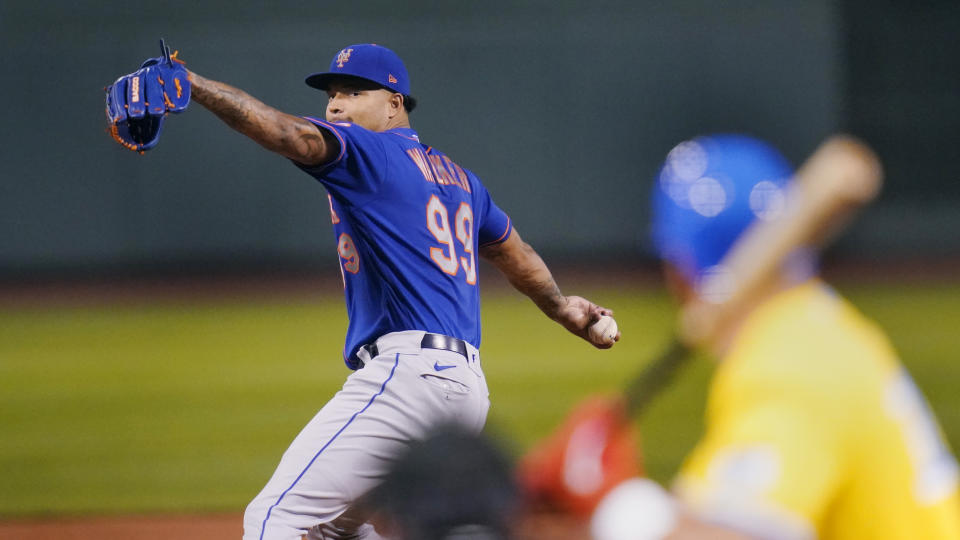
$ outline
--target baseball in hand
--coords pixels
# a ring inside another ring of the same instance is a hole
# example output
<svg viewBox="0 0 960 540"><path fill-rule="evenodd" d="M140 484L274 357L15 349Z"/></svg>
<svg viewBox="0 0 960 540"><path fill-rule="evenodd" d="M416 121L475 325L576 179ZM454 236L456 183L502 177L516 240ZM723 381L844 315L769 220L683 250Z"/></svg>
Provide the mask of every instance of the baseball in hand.
<svg viewBox="0 0 960 540"><path fill-rule="evenodd" d="M593 324L588 329L589 336L593 342L607 345L614 343L618 331L618 327L616 322L611 316L603 315Z"/></svg>

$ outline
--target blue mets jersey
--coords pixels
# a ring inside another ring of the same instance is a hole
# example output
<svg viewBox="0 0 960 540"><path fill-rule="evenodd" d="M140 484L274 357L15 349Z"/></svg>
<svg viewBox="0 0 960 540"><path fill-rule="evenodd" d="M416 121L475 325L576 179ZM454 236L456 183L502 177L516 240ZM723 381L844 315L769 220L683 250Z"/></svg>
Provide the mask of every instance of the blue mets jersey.
<svg viewBox="0 0 960 540"><path fill-rule="evenodd" d="M507 240L512 228L508 216L496 206L477 176L432 147L421 144L415 131L404 127L376 133L354 124L329 122L307 118L339 139L340 153L330 164L302 168L326 186L343 279L349 324L343 356L349 368L359 368L357 349L386 333L407 330L421 330L460 338L479 348L481 336L477 265L478 247Z"/></svg>

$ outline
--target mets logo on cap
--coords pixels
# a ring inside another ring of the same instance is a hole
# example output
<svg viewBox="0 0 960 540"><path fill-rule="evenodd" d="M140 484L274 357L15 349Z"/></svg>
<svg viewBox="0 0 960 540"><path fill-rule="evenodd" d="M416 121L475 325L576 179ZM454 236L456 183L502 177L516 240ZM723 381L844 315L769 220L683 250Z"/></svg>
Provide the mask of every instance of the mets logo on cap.
<svg viewBox="0 0 960 540"><path fill-rule="evenodd" d="M347 49L342 49L339 53L337 57L337 68L343 68L345 63L349 61L353 48Z"/></svg>

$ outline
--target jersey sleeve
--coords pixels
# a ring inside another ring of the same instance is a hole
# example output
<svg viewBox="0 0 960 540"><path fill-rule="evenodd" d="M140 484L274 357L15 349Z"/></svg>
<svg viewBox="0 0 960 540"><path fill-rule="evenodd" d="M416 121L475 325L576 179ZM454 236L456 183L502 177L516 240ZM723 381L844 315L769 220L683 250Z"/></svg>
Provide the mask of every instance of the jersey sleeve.
<svg viewBox="0 0 960 540"><path fill-rule="evenodd" d="M475 208L479 210L479 228L477 242L479 247L500 243L508 238L512 230L512 223L508 215L495 204L486 188L480 182L475 182L473 188L475 192Z"/></svg>
<svg viewBox="0 0 960 540"><path fill-rule="evenodd" d="M741 411L721 421L713 423L684 464L675 482L675 491L697 516L706 521L765 538L804 539L817 537L817 524L822 522L828 506L841 481L842 470L840 442L827 422L797 406L782 402L768 402Z"/></svg>
<svg viewBox="0 0 960 540"><path fill-rule="evenodd" d="M319 128L332 134L339 142L339 152L333 161L318 166L310 167L294 162L299 167L322 183L336 198L355 204L361 204L375 197L386 175L387 167L387 157L382 138L373 132L351 123L332 123L310 117L304 117Z"/></svg>

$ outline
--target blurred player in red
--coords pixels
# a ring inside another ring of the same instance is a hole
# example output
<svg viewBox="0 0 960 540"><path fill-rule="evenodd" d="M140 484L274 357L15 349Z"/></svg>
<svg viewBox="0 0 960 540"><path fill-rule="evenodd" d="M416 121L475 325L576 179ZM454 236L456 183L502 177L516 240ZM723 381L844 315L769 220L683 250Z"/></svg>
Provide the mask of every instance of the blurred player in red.
<svg viewBox="0 0 960 540"><path fill-rule="evenodd" d="M622 474L629 468L613 459L600 460L604 488L591 500L591 530L594 540L689 539L960 539L960 498L958 494L958 466L927 403L907 373L883 332L818 277L813 253L797 253L785 266L777 279L710 349L722 351L708 394L705 433L685 460L669 493L650 479ZM769 144L744 136L718 135L683 142L669 153L653 191L653 238L657 254L663 260L670 289L681 303L709 292L697 289L707 274L723 270L716 266L746 228L757 219L768 219L785 210L784 192L793 169ZM569 481L556 477L538 480L568 492ZM574 493L566 493L568 500L586 501Z"/></svg>

